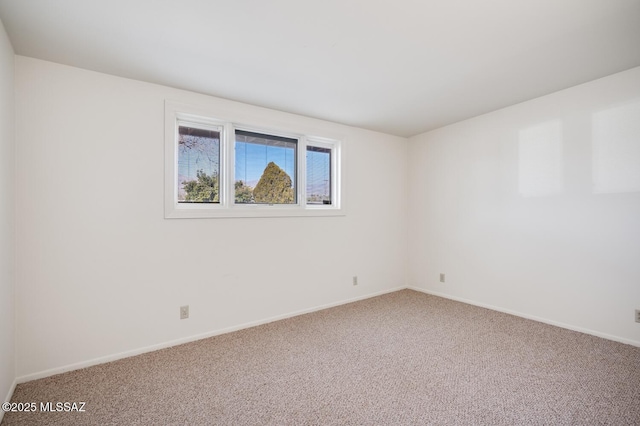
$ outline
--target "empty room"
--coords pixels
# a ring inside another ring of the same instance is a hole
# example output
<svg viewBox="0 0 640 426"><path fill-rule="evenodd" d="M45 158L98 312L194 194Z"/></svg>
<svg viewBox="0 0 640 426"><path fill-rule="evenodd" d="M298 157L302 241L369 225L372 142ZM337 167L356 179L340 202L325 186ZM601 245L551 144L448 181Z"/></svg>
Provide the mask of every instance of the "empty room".
<svg viewBox="0 0 640 426"><path fill-rule="evenodd" d="M640 425L640 0L408 1L181 0L0 0L0 393L3 425Z"/></svg>

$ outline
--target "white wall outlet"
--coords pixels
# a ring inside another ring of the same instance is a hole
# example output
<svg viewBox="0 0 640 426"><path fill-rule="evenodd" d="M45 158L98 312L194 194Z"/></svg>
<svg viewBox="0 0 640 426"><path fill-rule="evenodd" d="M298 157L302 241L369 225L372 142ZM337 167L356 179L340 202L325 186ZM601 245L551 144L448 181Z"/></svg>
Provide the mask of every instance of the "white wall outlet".
<svg viewBox="0 0 640 426"><path fill-rule="evenodd" d="M439 276L439 280L441 283L445 283L445 275L444 273L440 273Z"/></svg>
<svg viewBox="0 0 640 426"><path fill-rule="evenodd" d="M353 286L357 286L358 284L358 278L357 276L353 276L352 281Z"/></svg>
<svg viewBox="0 0 640 426"><path fill-rule="evenodd" d="M640 323L640 309L636 309L635 312L635 322Z"/></svg>
<svg viewBox="0 0 640 426"><path fill-rule="evenodd" d="M189 305L185 305L180 307L180 319L185 319L189 318Z"/></svg>

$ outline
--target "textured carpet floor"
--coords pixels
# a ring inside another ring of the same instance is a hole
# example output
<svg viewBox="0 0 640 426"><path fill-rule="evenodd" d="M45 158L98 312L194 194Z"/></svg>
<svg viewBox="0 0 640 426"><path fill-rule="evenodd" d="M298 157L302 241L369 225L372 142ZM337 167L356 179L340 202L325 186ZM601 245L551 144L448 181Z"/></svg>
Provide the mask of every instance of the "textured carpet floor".
<svg viewBox="0 0 640 426"><path fill-rule="evenodd" d="M640 425L640 352L639 348L412 291L405 290L362 301L142 355L18 385L12 402L86 401L85 413L6 413L1 425L201 425L473 425Z"/></svg>

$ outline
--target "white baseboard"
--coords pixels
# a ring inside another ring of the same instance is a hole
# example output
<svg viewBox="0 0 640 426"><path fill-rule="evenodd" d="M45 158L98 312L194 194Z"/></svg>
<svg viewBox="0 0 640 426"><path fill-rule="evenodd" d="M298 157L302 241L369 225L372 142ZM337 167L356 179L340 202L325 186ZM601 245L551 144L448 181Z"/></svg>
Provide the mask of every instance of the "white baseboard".
<svg viewBox="0 0 640 426"><path fill-rule="evenodd" d="M5 401L10 400L17 384L26 382L92 366L106 363L162 349L252 327L321 310L330 308L366 299L401 290L408 289L497 311L567 329L635 346L640 348L640 342L612 335L543 318L496 306L413 286L401 286L397 287L335 302L292 312L217 330L204 333L114 354L64 366L46 370L18 377L14 382ZM0 422L4 413L0 412Z"/></svg>
<svg viewBox="0 0 640 426"><path fill-rule="evenodd" d="M401 290L406 289L406 285L393 288L331 303L292 312L242 324L182 338L166 342L114 354L64 366L38 372L18 377L15 382L19 384L59 374L92 366L106 363L174 346L244 329L321 310L330 308L366 299Z"/></svg>
<svg viewBox="0 0 640 426"><path fill-rule="evenodd" d="M452 300L501 312L520 317L555 326L587 334L622 343L638 347L640 347L640 341L637 341L588 329L535 316L492 305L442 293L414 286L407 286L407 288L413 290L432 295Z"/></svg>
<svg viewBox="0 0 640 426"><path fill-rule="evenodd" d="M14 379L14 380L5 398L2 402L9 402L11 399L18 383L17 379ZM0 409L0 422L1 424L4 415L4 411Z"/></svg>

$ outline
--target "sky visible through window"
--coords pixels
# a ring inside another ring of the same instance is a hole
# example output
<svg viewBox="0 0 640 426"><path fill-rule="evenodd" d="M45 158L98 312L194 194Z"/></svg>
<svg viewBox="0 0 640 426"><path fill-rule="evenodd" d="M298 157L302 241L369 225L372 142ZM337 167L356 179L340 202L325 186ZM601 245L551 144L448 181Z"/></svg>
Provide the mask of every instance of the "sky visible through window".
<svg viewBox="0 0 640 426"><path fill-rule="evenodd" d="M296 141L288 142L282 142L281 145L270 144L268 140L257 142L249 142L247 137L238 134L235 144L235 181L241 181L251 187L255 187L263 173L267 165L272 162L279 166L295 182Z"/></svg>

